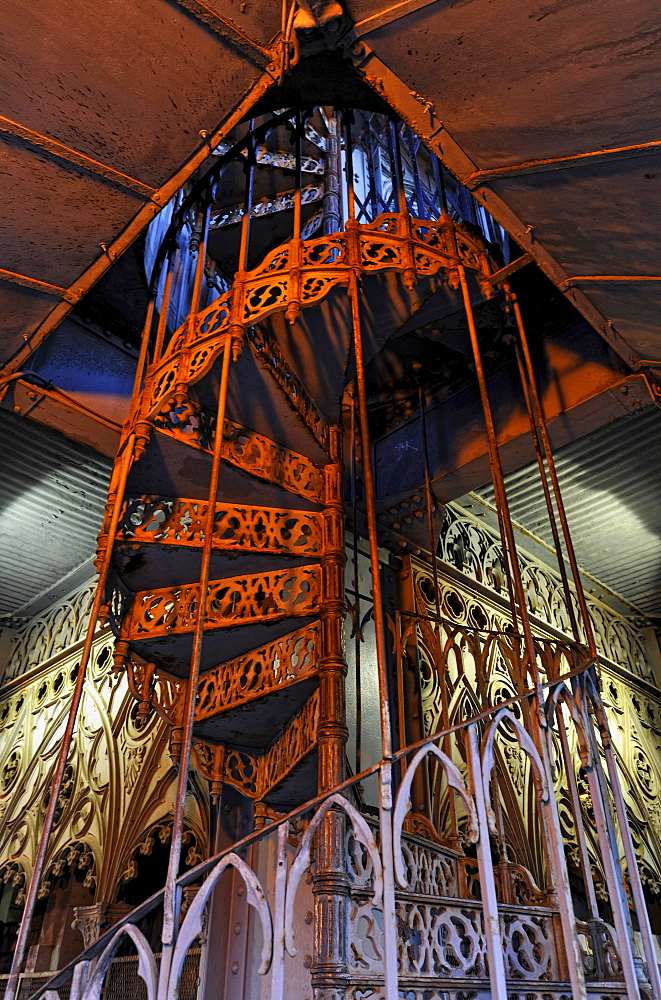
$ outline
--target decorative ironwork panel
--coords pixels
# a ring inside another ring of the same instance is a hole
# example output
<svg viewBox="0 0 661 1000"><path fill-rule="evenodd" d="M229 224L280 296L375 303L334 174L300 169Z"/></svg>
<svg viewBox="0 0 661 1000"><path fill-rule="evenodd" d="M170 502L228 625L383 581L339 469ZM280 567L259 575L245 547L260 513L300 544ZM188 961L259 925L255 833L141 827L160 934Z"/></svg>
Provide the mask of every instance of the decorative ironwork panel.
<svg viewBox="0 0 661 1000"><path fill-rule="evenodd" d="M318 665L320 625L315 622L245 655L226 662L205 672L200 676L195 707L195 722L199 723L248 700L259 697L288 684L315 673ZM129 684L137 701L145 702L171 723L176 722L176 710L181 705L183 681L159 671L136 654L131 654L128 659Z"/></svg>
<svg viewBox="0 0 661 1000"><path fill-rule="evenodd" d="M321 570L318 566L305 567L226 578L209 583L205 600L205 630L277 620L285 617L312 615L318 611L321 591ZM140 592L135 595L129 615L122 627L122 637L131 640L189 633L193 630L200 596L199 584L186 585Z"/></svg>
<svg viewBox="0 0 661 1000"><path fill-rule="evenodd" d="M458 507L451 505L447 508L439 542L439 555L444 561L502 596L506 595L505 575L500 541L487 527ZM598 649L602 656L629 670L636 676L652 679L641 636L630 622L602 603L587 599ZM561 579L558 573L518 549L518 555L526 597L530 611L539 619L569 635L571 626Z"/></svg>
<svg viewBox="0 0 661 1000"><path fill-rule="evenodd" d="M321 555L323 542L323 532L321 515L305 511L276 508L246 506L217 502L213 536L214 549L231 551L284 553L305 556ZM142 543L155 543L199 547L203 542L208 503L202 500L170 499L153 496L132 497L127 501L118 540Z"/></svg>
<svg viewBox="0 0 661 1000"><path fill-rule="evenodd" d="M318 665L320 625L313 623L259 649L204 673L200 678L195 714L196 722L213 717L222 709L265 694L291 682L313 674Z"/></svg>

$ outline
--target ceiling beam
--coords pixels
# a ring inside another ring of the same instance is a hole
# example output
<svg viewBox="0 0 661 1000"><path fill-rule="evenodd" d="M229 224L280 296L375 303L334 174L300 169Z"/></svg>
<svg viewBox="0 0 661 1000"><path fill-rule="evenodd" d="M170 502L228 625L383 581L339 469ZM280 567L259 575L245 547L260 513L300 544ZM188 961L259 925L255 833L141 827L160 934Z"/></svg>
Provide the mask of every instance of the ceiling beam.
<svg viewBox="0 0 661 1000"><path fill-rule="evenodd" d="M515 164L499 167L476 170L461 181L470 191L481 186L498 180L589 165L597 163L636 158L661 153L661 141L652 141L645 143L597 150L554 158L526 161Z"/></svg>
<svg viewBox="0 0 661 1000"><path fill-rule="evenodd" d="M617 282L626 283L649 282L661 282L661 276L651 275L574 275L566 278L558 283L558 287L562 289L569 288L575 285L588 282Z"/></svg>
<svg viewBox="0 0 661 1000"><path fill-rule="evenodd" d="M4 362L2 374L6 375L18 371L27 359L69 312L73 303L77 301L104 275L109 268L128 248L170 199L204 162L207 158L273 84L273 77L268 73L263 73L217 130L211 134L189 159L142 207L116 239L102 250L101 254L79 277L67 290L70 296L54 307L32 334L26 337L25 344Z"/></svg>
<svg viewBox="0 0 661 1000"><path fill-rule="evenodd" d="M179 6L184 9L196 19L239 51L262 70L272 59L271 52L256 42L235 25L230 19L223 17L199 0L172 0Z"/></svg>
<svg viewBox="0 0 661 1000"><path fill-rule="evenodd" d="M403 0L399 3L389 6L354 25L355 37L361 37L419 10L438 2L438 0Z"/></svg>
<svg viewBox="0 0 661 1000"><path fill-rule="evenodd" d="M0 281L2 281L26 287L42 293L63 299L69 303L74 304L79 300L79 296L74 295L69 289L54 285L19 273L13 272L0 268Z"/></svg>
<svg viewBox="0 0 661 1000"><path fill-rule="evenodd" d="M396 112L417 134L459 180L465 185L480 172L476 164L447 129L433 102L422 98L398 77L374 52L363 38L356 40L350 33L347 38L345 52L362 78L380 96L386 99ZM478 183L475 197L557 286L569 276L552 255L536 237L535 227L519 217L498 192ZM593 327L628 364L636 364L641 354L619 333L580 287L570 287L562 290Z"/></svg>
<svg viewBox="0 0 661 1000"><path fill-rule="evenodd" d="M79 167L121 188L136 194L147 200L153 199L156 194L156 189L80 152L60 143L53 139L35 132L22 125L0 115L0 134L10 135L50 156L64 161L69 164Z"/></svg>

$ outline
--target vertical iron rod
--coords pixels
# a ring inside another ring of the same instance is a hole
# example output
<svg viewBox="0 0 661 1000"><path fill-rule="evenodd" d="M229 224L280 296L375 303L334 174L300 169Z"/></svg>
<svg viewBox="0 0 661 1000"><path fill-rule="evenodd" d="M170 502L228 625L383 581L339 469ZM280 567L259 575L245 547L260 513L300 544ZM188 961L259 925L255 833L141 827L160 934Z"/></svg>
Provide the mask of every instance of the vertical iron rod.
<svg viewBox="0 0 661 1000"><path fill-rule="evenodd" d="M432 625L440 655L441 645L441 621L440 582L437 563L437 542L433 522L435 502L432 498L432 492L428 438L425 403L422 385L418 382L418 402L422 434L425 486L426 510L433 584L435 597L434 603L437 621ZM446 678L440 677L442 724L443 729L449 725L448 696ZM450 819L453 837L457 837L456 812L456 803L454 795L449 794ZM442 748L451 758L451 738L449 734L442 742ZM429 819L433 821L431 800L429 804L430 814ZM427 757L427 778L429 783L429 761ZM420 689L422 698L422 686L420 678Z"/></svg>
<svg viewBox="0 0 661 1000"><path fill-rule="evenodd" d="M555 710L563 760L577 836L581 868L588 902L592 919L599 920L598 904L591 871L578 790L574 768L574 764L569 745L562 706L558 705Z"/></svg>
<svg viewBox="0 0 661 1000"><path fill-rule="evenodd" d="M201 213L200 240L197 251L197 257L189 314L195 314L200 310L202 290L206 260L206 254L210 220L212 195L210 189L205 192L205 203Z"/></svg>
<svg viewBox="0 0 661 1000"><path fill-rule="evenodd" d="M519 344L515 344L515 351L519 373L523 389L531 434L533 442L543 491L555 548L558 566L562 581L564 593L573 634L575 640L580 641L580 634L573 605L573 599L562 552L562 548L545 466L540 441L538 434L539 428L537 412L533 402L527 371L524 364Z"/></svg>
<svg viewBox="0 0 661 1000"><path fill-rule="evenodd" d="M517 297L508 289L511 297L525 365L528 376L531 399L544 450L562 529L566 549L576 589L576 593L586 635L590 656L596 659L597 652L591 620L583 588L579 569L570 533L556 469L540 398L527 338ZM558 559L562 559L562 554L558 552Z"/></svg>
<svg viewBox="0 0 661 1000"><path fill-rule="evenodd" d="M179 250L176 244L168 256L167 272L164 286L153 354L153 363L157 363L160 359L162 354L165 340L171 296L174 282L179 270Z"/></svg>
<svg viewBox="0 0 661 1000"><path fill-rule="evenodd" d="M361 616L360 587L358 557L358 512L356 455L357 441L356 401L355 393L352 397L351 416L351 469L353 536L352 542L353 550L353 573L355 628L354 656L355 663L356 714L355 725L356 729L355 760L356 774L362 770L362 702L361 679Z"/></svg>
<svg viewBox="0 0 661 1000"><path fill-rule="evenodd" d="M380 572L374 486L366 390L357 271L359 267L357 263L349 281L359 412L371 572L379 689L381 737L383 763L380 769L379 802L383 885L384 983L385 1000L398 1000L397 950L397 922L395 900L395 883L393 857L392 794L392 747L385 622Z"/></svg>
<svg viewBox="0 0 661 1000"><path fill-rule="evenodd" d="M489 827L481 764L479 735L476 722L468 726L467 747L470 779L477 813L479 836L477 844L477 855L481 890L485 940L486 942L491 990L491 1000L508 1000L498 908L489 836Z"/></svg>
<svg viewBox="0 0 661 1000"><path fill-rule="evenodd" d="M110 482L108 495L112 498L112 511L99 566L96 589L69 711L51 788L49 802L44 819L13 956L5 993L5 1000L15 1000L21 968L24 961L27 942L37 900L37 895L43 874L56 806L61 790L68 753L83 693L88 663L93 643L95 628L104 602L105 588L110 565L113 546L124 498L125 489L133 458L135 438L130 430L131 420L127 419L123 428ZM155 307L155 296L151 295L148 301L129 407L129 415L135 414L146 365Z"/></svg>
<svg viewBox="0 0 661 1000"><path fill-rule="evenodd" d="M552 760L544 733L546 725L543 694L534 643L517 554L495 428L464 266L460 262L458 269L487 433L490 462L497 505L502 512L501 524L504 532L501 536L503 544L507 546L515 596L518 603L524 639L525 654L535 691L535 714L530 720L532 735L542 758L550 790L547 801L542 806L542 819L548 847L551 874L556 886L566 957L574 1000L582 1000L586 994L581 952L575 930L575 921L556 801L553 793Z"/></svg>
<svg viewBox="0 0 661 1000"><path fill-rule="evenodd" d="M198 605L193 636L190 673L187 681L183 715L183 731L173 819L172 835L163 904L162 954L159 982L159 999L165 1000L173 951L176 937L180 890L176 884L181 856L183 830L196 701L207 604L210 564L213 542L217 496L221 462L230 363L232 355L232 336L228 333L223 352L215 435L205 523L200 572Z"/></svg>

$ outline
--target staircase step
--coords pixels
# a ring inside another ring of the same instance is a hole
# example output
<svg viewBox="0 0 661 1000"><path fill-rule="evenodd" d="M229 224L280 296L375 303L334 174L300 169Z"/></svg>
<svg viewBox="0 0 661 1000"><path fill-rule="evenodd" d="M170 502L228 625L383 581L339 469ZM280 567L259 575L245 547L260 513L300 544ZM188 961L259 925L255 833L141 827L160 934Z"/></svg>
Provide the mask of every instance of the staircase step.
<svg viewBox="0 0 661 1000"><path fill-rule="evenodd" d="M321 514L286 508L260 507L217 502L215 508L213 548L228 551L316 556L321 555L323 540L323 527ZM145 544L154 543L171 546L201 548L204 538L204 528L208 511L208 501L144 495L128 499L118 537L118 541Z"/></svg>
<svg viewBox="0 0 661 1000"><path fill-rule="evenodd" d="M282 636L291 630L290 619L302 619L300 626L307 624L318 615L321 598L321 567L316 564L230 577L210 582L206 599L202 669L209 669L222 660L234 658ZM140 655L178 676L187 676L197 607L200 597L199 583L140 591L135 595L121 628L120 639L127 640Z"/></svg>
<svg viewBox="0 0 661 1000"><path fill-rule="evenodd" d="M208 504L207 500L183 499L144 495L128 497L118 535L114 564L125 586L132 592L158 587L182 585L196 581L199 577L201 555ZM318 513L286 508L220 502L216 504L211 570L213 579L232 574L265 572L273 568L275 556L278 565L297 566L321 557L323 550L323 517Z"/></svg>
<svg viewBox="0 0 661 1000"><path fill-rule="evenodd" d="M269 746L290 720L302 707L317 686L320 630L318 621L244 655L216 666L202 674L198 683L195 711L195 738L212 743L222 742L236 749L263 750ZM128 657L129 685L137 700L148 700L162 718L172 725L177 724L178 711L185 698L185 681L154 669L141 657L133 653Z"/></svg>
<svg viewBox="0 0 661 1000"><path fill-rule="evenodd" d="M233 785L253 799L266 801L273 806L294 806L315 796L317 788L317 743L316 739L319 711L319 693L317 689L264 754L258 755L241 749L229 750L223 754L222 772L211 770L218 757L217 749L203 741L195 740L193 759L198 770L210 781L221 780Z"/></svg>
<svg viewBox="0 0 661 1000"><path fill-rule="evenodd" d="M228 387L228 413L237 421L264 435L283 446L308 454L312 459L323 463L328 449L328 427L303 384L265 328L250 328L247 332L246 342L238 358L230 365ZM173 405L176 389L185 384L191 397L202 408L207 407L215 414L218 386L218 369L228 334L216 331L204 332L200 323L194 342L190 339L195 320L193 316L182 329L182 335L175 336L166 354L149 373L141 401L141 418L153 420Z"/></svg>
<svg viewBox="0 0 661 1000"><path fill-rule="evenodd" d="M324 472L322 467L304 456L281 446L234 421L226 420L222 456L224 464L221 470L221 488L225 497L262 506L285 507L304 507L324 504ZM157 494L203 499L207 494L213 436L209 438L196 427L188 433L186 423L176 424L165 417L152 435L144 455L133 467L128 482L128 492L138 494Z"/></svg>

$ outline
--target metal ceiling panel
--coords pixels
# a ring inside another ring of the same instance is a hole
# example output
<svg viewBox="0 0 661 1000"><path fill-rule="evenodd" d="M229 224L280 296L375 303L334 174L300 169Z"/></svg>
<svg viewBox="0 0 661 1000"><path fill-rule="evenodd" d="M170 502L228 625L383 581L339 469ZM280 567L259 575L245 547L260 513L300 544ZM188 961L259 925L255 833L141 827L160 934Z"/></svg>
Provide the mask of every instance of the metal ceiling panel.
<svg viewBox="0 0 661 1000"><path fill-rule="evenodd" d="M570 275L638 274L661 275L661 247L658 216L651 208L661 196L661 150L657 155L624 161L595 163L570 170L560 170L550 173L538 173L491 184L492 189L504 199L522 219L536 218L535 236Z"/></svg>
<svg viewBox="0 0 661 1000"><path fill-rule="evenodd" d="M91 557L96 547L96 537L101 524L111 465L109 460L41 425L5 410L0 410L0 433L3 443L0 478L0 613L14 613Z"/></svg>
<svg viewBox="0 0 661 1000"><path fill-rule="evenodd" d="M81 170L64 168L56 161L35 153L17 141L0 143L0 163L2 171L11 179L11 183L4 185L0 221L0 267L58 286L66 287L78 277L90 260L99 255L99 243L110 244L115 235L137 211L142 201L133 193L121 190Z"/></svg>
<svg viewBox="0 0 661 1000"><path fill-rule="evenodd" d="M650 405L558 450L556 457L558 475L579 565L647 615L661 617L661 516L659 506L661 491L661 409ZM551 545L552 541L536 464L531 464L505 477L512 518L529 532ZM491 486L475 491L490 503L495 502Z"/></svg>
<svg viewBox="0 0 661 1000"><path fill-rule="evenodd" d="M460 146L482 168L657 139L661 65L658 56L661 27L657 3L652 0L584 0L572 3L562 0L465 0L461 3L381 4L382 9L399 6L403 12L422 7L367 35L365 40L390 69L424 99L432 101L439 118ZM375 12L372 1L349 0L348 7L356 20Z"/></svg>
<svg viewBox="0 0 661 1000"><path fill-rule="evenodd" d="M232 23L254 40L264 45L268 45L279 31L281 26L282 12L283 5L281 0L207 0L207 6L218 14Z"/></svg>
<svg viewBox="0 0 661 1000"><path fill-rule="evenodd" d="M0 43L0 57L4 63L0 89L0 114L157 188L165 181L200 144L199 129L213 130L260 72L255 63L177 3L160 0L112 0L102 3L70 0L64 5L38 0L27 8L23 3L4 3Z"/></svg>
<svg viewBox="0 0 661 1000"><path fill-rule="evenodd" d="M591 282L577 285L582 288L599 309L612 323L614 327L629 343L634 344L643 358L661 361L661 339L660 328L661 306L661 281L639 282L613 281Z"/></svg>
<svg viewBox="0 0 661 1000"><path fill-rule="evenodd" d="M44 317L59 300L50 295L8 282L0 282L0 343L2 347L0 354L0 361L3 354L9 353L22 344L22 333L30 334Z"/></svg>

